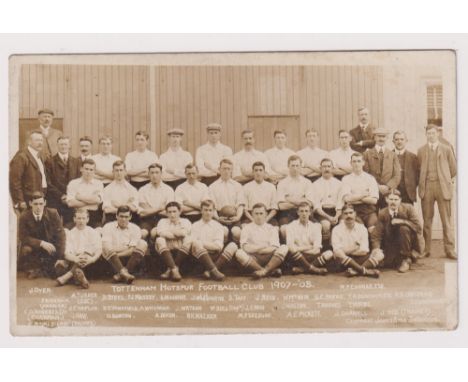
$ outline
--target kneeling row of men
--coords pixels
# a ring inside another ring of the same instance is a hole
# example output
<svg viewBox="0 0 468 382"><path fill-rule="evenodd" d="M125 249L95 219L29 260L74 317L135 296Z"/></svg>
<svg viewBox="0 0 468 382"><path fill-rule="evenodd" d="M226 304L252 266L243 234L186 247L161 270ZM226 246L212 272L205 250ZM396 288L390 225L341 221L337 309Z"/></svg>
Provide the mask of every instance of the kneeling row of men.
<svg viewBox="0 0 468 382"><path fill-rule="evenodd" d="M379 212L379 221L370 237L364 225L356 221L356 213L353 204L346 204L343 208L340 223L333 228L331 239L331 249L322 248L322 232L321 225L310 220L311 208L308 202L301 203L297 209L298 219L286 225L286 244L280 244L278 228L266 223L267 207L259 202L252 209L253 222L242 226L239 246L233 242L225 243L226 229L214 219L214 203L210 200L204 200L201 205L201 219L191 224L189 220L180 217L181 205L173 200L166 205L166 216L157 223L155 239L150 241L168 269L160 275L162 279L182 280L179 267L188 256L194 256L205 268L205 277L220 281L224 279L223 267L234 259L250 274L257 279L268 276L279 277L282 272L280 267L286 258L293 264L292 273L326 274L328 265L334 260L350 276L379 277L378 266L384 263L384 252L390 254L391 260L387 265L398 264L400 271L405 272L412 260L412 251L416 236L421 232L421 227L411 205L402 205L398 190L392 190L387 199L388 207ZM20 216L19 234L22 247L21 254L29 260L28 278L35 278L43 271L50 276L61 274L56 280L59 286L73 279L84 288L89 288L89 283L83 270L102 255L111 265L114 271L113 281L131 283L135 280L134 274L148 251L148 244L142 237L142 230L130 221L132 217L131 209L126 205L118 207L115 221L107 223L100 232L88 226L89 212L83 208L76 209L74 215L75 226L70 230L63 229L60 217L55 209L45 208L44 196L39 192L34 194L30 204L31 208ZM369 240L373 249L369 251Z"/></svg>

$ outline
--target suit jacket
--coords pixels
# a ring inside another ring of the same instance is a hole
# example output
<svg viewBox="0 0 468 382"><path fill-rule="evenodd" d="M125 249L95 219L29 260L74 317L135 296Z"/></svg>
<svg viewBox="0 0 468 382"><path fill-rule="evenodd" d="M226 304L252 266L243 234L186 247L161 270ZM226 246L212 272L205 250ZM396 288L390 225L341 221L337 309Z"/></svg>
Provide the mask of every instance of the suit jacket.
<svg viewBox="0 0 468 382"><path fill-rule="evenodd" d="M412 202L416 202L416 191L419 181L419 176L420 172L419 163L417 156L413 153L406 150L403 155L404 159L404 164L402 180L404 180L405 188L408 195ZM397 157L398 160L398 154L395 153Z"/></svg>
<svg viewBox="0 0 468 382"><path fill-rule="evenodd" d="M58 153L58 150L57 139L63 135L63 132L57 129L50 127L49 129L49 133L47 139L44 135L44 143L43 147L42 154L41 153L44 162L46 160L50 157ZM41 130L40 126L36 129Z"/></svg>
<svg viewBox="0 0 468 382"><path fill-rule="evenodd" d="M65 242L65 232L63 228L62 221L58 213L55 209L45 207L42 219L44 223L45 233L43 237L39 234L36 222L31 209L24 211L19 218L19 230L18 228L19 239L23 245L27 245L34 249L39 249L41 241L46 241L53 244L56 248L58 258L64 258Z"/></svg>
<svg viewBox="0 0 468 382"><path fill-rule="evenodd" d="M453 195L452 186L452 178L456 176L457 171L455 158L451 148L439 142L436 152L437 162L437 172L442 193L445 200L451 200ZM424 198L426 187L426 181L428 165L429 145L427 144L419 149L417 154L420 167L419 188L419 195L421 199Z"/></svg>
<svg viewBox="0 0 468 382"><path fill-rule="evenodd" d="M392 245L392 226L391 222L392 218L389 212L389 208L387 207L379 211L378 217L378 221L370 236L372 249L381 248L382 242L385 238L387 240L387 244ZM413 230L416 235L421 235L422 231L422 225L414 207L409 204L401 203L398 209L397 218L405 220L408 222L409 227ZM415 243L416 250L421 251L418 240L415 240L414 245Z"/></svg>
<svg viewBox="0 0 468 382"><path fill-rule="evenodd" d="M373 148L375 145L374 134L375 126L369 124L364 133L363 128L359 125L349 131L352 139L350 143L351 148L356 151L363 153L368 149ZM363 142L362 146L356 144L360 141Z"/></svg>
<svg viewBox="0 0 468 382"><path fill-rule="evenodd" d="M18 151L10 162L10 171L9 175L10 187L10 193L14 204L22 202L28 202L34 192L43 191L42 186L42 176L36 161L27 148L26 149ZM46 181L47 179L47 173L46 175Z"/></svg>
<svg viewBox="0 0 468 382"><path fill-rule="evenodd" d="M384 151L383 167L381 175L380 172L380 165L378 153L375 148L370 148L363 154L365 162L364 170L374 176L379 184L386 185L390 188L397 188L401 179L401 169L398 157L395 152L392 151L385 148Z"/></svg>
<svg viewBox="0 0 468 382"><path fill-rule="evenodd" d="M67 185L72 180L81 176L80 169L80 161L76 158L69 155L66 166L58 154L56 154L48 159L45 164L48 179L49 179L47 195L48 205L55 208L64 204L61 201L61 197L66 194ZM66 173L68 168L68 174Z"/></svg>

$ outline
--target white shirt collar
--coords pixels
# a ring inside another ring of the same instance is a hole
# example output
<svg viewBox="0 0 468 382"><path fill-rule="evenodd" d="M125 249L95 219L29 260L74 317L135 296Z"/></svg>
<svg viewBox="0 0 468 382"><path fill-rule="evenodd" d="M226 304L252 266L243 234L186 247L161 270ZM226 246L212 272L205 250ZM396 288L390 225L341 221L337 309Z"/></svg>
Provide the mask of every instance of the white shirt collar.
<svg viewBox="0 0 468 382"><path fill-rule="evenodd" d="M359 124L362 129L367 129L367 128L369 125L369 123L365 124L359 123L361 124Z"/></svg>
<svg viewBox="0 0 468 382"><path fill-rule="evenodd" d="M28 148L29 152L34 156L32 157L39 158L39 151L35 150L35 149L28 145Z"/></svg>
<svg viewBox="0 0 468 382"><path fill-rule="evenodd" d="M402 155L404 154L406 150L405 148L401 150L399 150L395 148L395 153L397 153L397 155Z"/></svg>
<svg viewBox="0 0 468 382"><path fill-rule="evenodd" d="M379 152L381 151L384 152L384 147L382 146L380 146L376 144L375 147L376 151Z"/></svg>
<svg viewBox="0 0 468 382"><path fill-rule="evenodd" d="M68 154L62 154L59 152L58 154L59 156L62 160L63 161L65 162L65 160L68 160Z"/></svg>
<svg viewBox="0 0 468 382"><path fill-rule="evenodd" d="M439 144L438 140L436 143L429 143L429 147L432 148L437 149L437 148Z"/></svg>
<svg viewBox="0 0 468 382"><path fill-rule="evenodd" d="M42 220L43 214L44 213L37 215L33 213L34 218L37 222L37 218L39 218L39 220Z"/></svg>
<svg viewBox="0 0 468 382"><path fill-rule="evenodd" d="M43 132L47 132L48 133L50 129L50 126L46 127L45 127L41 125L40 128Z"/></svg>

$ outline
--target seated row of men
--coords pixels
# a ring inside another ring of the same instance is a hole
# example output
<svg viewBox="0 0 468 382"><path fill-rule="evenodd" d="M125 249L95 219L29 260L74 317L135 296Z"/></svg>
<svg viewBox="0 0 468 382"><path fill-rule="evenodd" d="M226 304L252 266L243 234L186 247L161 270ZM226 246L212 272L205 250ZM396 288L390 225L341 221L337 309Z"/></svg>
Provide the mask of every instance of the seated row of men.
<svg viewBox="0 0 468 382"><path fill-rule="evenodd" d="M286 135L279 130L274 133L276 146L264 154L254 149L254 136L252 131L243 131L244 148L229 160L223 153L226 147L219 142L221 126L211 123L207 128L209 142L197 149L197 167L186 163L188 156L181 153L180 140L184 132L175 128L169 132L171 148L159 158L159 164L151 162L158 158L147 149L148 135L144 131L136 134L137 150L128 154L124 163L111 154L112 141L110 137L100 139L101 152L90 159L92 142L87 137L80 140L80 151L89 153L78 160L69 155L70 139L58 136L58 153L43 163L40 156L44 138L41 132L31 132L28 149L15 155L11 163L10 188L15 207L19 211L24 211L33 191L42 190L47 196L48 205L57 209L67 225L71 225L73 208L83 207L89 210L91 226L96 227L114 218L117 206L127 204L132 209L134 221L142 227L144 237L153 236L157 221L165 215L165 205L175 198L182 206L182 213L192 221L200 219L200 201L208 196L215 202L216 219L228 228L228 232L234 240L239 241L241 225L252 221L252 206L257 202L265 202L268 209L267 220L273 224L284 225L297 217L296 208L299 202L306 201L312 204L315 217L322 223L324 237L328 238L330 228L336 224L343 202L353 202L359 217L371 231L377 219L377 208L385 207L385 197L391 189L398 188L405 203L415 203L418 182L423 207L425 247L424 252L430 255L431 233L435 201L441 212L444 234L444 249L448 257L456 258L450 211L451 188L450 183L456 172L456 163L449 147L438 143L436 126L429 125L426 130L428 145L421 147L421 160L405 150L406 137L403 131L394 132L395 152L384 148L387 133L381 129L373 130L363 129L372 139L355 138L355 148L362 146L363 155L350 149L352 131L339 131L340 148L329 153L317 147L318 135L313 129L306 132L307 147L295 154L285 147ZM81 163L81 179L76 168L70 164L77 161ZM167 178L168 174L177 175L177 179ZM206 172L207 167L211 169L212 176ZM125 181L126 174L131 182ZM284 228L281 232L284 239Z"/></svg>
<svg viewBox="0 0 468 382"><path fill-rule="evenodd" d="M309 202L300 202L297 211L298 218L285 226L285 244L280 244L279 229L267 222L267 207L262 203L256 203L251 210L253 221L244 225L241 230L239 245L232 241L226 243L224 227L214 219L216 205L210 200L202 200L201 205L201 219L192 224L189 220L181 217L181 205L175 201L168 202L165 207L166 217L158 221L155 231L154 250L162 259L167 269L160 275L161 279L181 280L180 265L189 256L194 256L205 268L205 277L220 281L224 279L223 268L234 259L247 272L257 279L268 276L279 277L282 273L280 267L286 259L293 265L292 273L326 274L330 262L334 261L351 276L379 277L378 265L394 267L397 263L401 272L406 272L412 260L416 235L421 232L421 227L412 206L403 204L398 190L392 190L387 197L388 208L379 211L379 219L370 237L364 225L356 221L355 207L350 202L343 207L341 221L332 231L330 247L323 244L321 225L311 221L311 207ZM29 268L28 278L34 278L43 272L52 277L58 273L57 284L63 285L73 278L82 288L89 288L89 283L83 270L102 256L113 268L115 282L133 283L135 277L134 273L140 265L145 255L149 253L147 241L142 239L142 230L135 224L131 222L132 212L129 206L123 205L117 208L115 221L105 224L101 232L88 226L89 212L84 208L77 208L74 213L74 226L71 230L63 229L60 216L54 209L46 208L44 196L39 192L34 194L30 202L31 208L20 216L19 235L22 245L21 255ZM368 250L370 240L372 251Z"/></svg>
<svg viewBox="0 0 468 382"><path fill-rule="evenodd" d="M165 206L171 201L176 200L181 206L183 216L193 222L201 218L201 201L208 199L213 200L215 207L215 219L227 227L226 235L231 234L234 240L238 242L242 225L253 221L252 211L255 204L264 203L268 209L267 222L277 226L282 226L297 218L297 208L303 201L311 204L315 216L322 224L324 237L329 238L330 228L337 224L343 203L348 202L354 204L359 217L370 230L375 226L377 218L377 205L379 198L379 187L374 177L363 170L364 164L362 154L354 152L351 162L353 172L339 180L332 176L333 162L327 158L322 159L320 167L322 176L313 183L301 175L301 158L293 154L288 160L289 175L278 183L277 187L265 180L266 175L264 162L255 162L252 167L255 179L244 186L232 179L233 163L228 159L222 159L219 168L220 178L208 187L198 180L198 171L196 165L188 164L185 169L187 181L176 188L175 192L161 180L162 166L158 163L151 164L148 169L150 182L138 190L125 180L125 163L119 160L113 163L114 180L106 187L93 176L95 165L90 158L82 162L82 177L73 180L68 184L63 205L58 209L66 226L70 225L73 208L86 208L90 215L90 224L94 229L114 219L118 206L128 205L134 216L133 220L142 228L144 238L155 238L155 228L159 220L166 216ZM284 229L280 230L284 238Z"/></svg>

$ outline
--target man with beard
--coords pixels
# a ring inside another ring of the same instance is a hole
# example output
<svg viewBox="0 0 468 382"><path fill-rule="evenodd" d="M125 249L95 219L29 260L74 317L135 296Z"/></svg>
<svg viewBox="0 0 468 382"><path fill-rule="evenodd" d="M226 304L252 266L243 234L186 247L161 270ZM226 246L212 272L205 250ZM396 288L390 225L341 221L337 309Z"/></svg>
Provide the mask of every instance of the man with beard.
<svg viewBox="0 0 468 382"><path fill-rule="evenodd" d="M372 249L382 249L385 256L384 266L393 268L397 268L400 273L408 272L411 264L415 259L412 253L413 249L419 252L417 236L422 233L422 228L419 219L413 206L409 204L402 204L399 190L391 190L386 199L388 207L379 211L378 221L371 235L371 243Z"/></svg>
<svg viewBox="0 0 468 382"><path fill-rule="evenodd" d="M219 175L219 162L223 159L232 157L232 149L220 142L222 126L217 123L211 123L206 126L208 139L207 143L197 148L195 161L201 177L201 182L208 186L218 179Z"/></svg>
<svg viewBox="0 0 468 382"><path fill-rule="evenodd" d="M375 144L374 137L374 133L375 127L368 122L370 121L369 110L365 107L360 107L358 110L359 125L349 131L352 138L351 143L351 148L358 152L364 153L368 149L373 148Z"/></svg>
<svg viewBox="0 0 468 382"><path fill-rule="evenodd" d="M254 132L250 130L244 130L242 133L242 138L244 146L244 149L234 154L233 159L234 164L233 179L242 185L247 183L253 180L253 176L252 167L253 163L259 161L264 163L267 177L271 174L271 170L268 159L265 154L259 151L254 148L255 141Z"/></svg>
<svg viewBox="0 0 468 382"><path fill-rule="evenodd" d="M346 204L343 209L343 220L333 229L332 236L332 245L334 257L346 271L347 277L360 276L364 276L378 278L380 273L376 268L384 258L382 251L378 249L373 250L369 255L369 241L368 232L365 226L356 221L356 213L352 204Z"/></svg>

